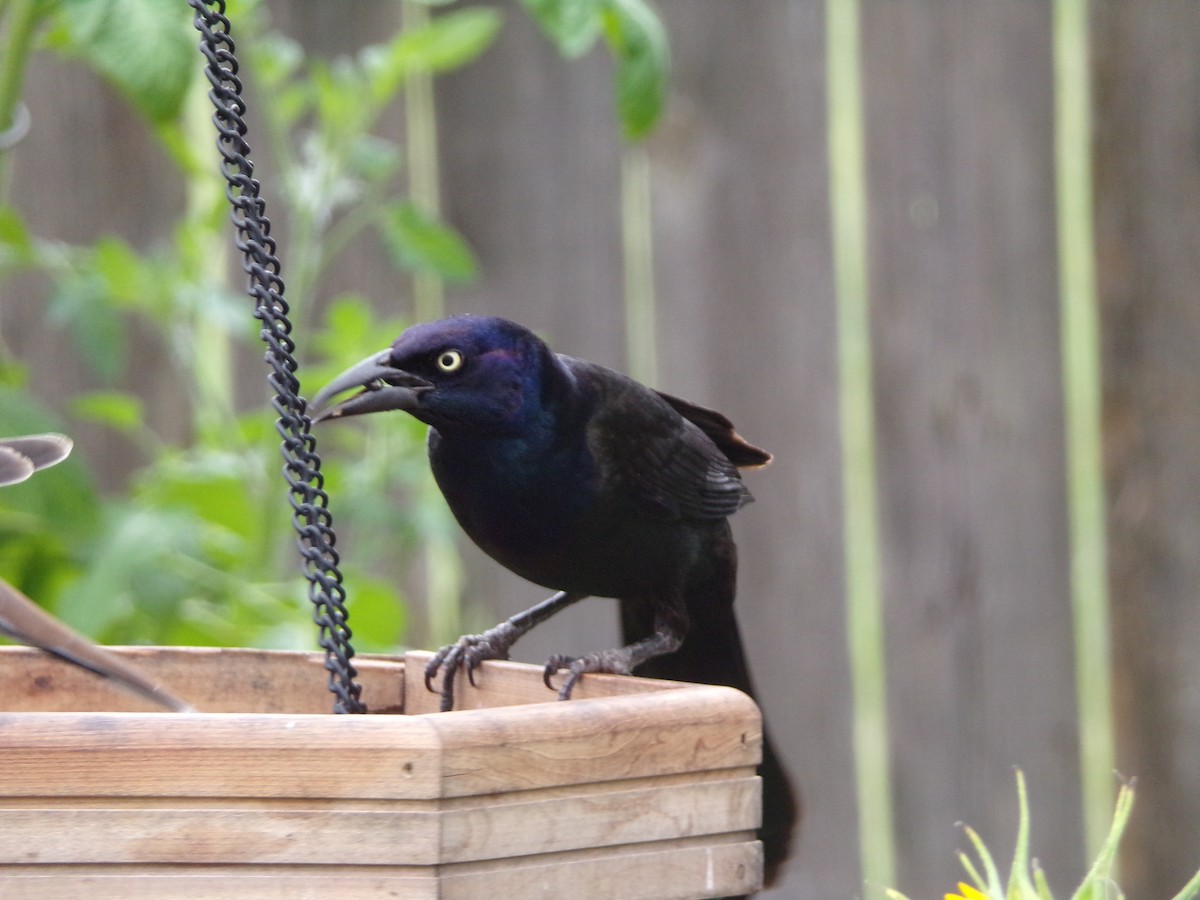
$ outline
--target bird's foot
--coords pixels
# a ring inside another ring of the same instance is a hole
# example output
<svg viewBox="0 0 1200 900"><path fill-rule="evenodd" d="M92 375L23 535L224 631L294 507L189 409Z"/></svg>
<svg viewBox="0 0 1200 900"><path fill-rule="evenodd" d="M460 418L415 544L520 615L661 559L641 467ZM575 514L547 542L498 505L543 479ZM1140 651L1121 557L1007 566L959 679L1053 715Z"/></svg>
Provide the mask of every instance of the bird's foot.
<svg viewBox="0 0 1200 900"><path fill-rule="evenodd" d="M510 622L505 622L480 634L464 635L455 642L439 649L426 665L424 672L426 690L434 691L433 681L440 671L444 672L442 680L440 710L444 712L452 710L454 701L454 677L461 667L465 669L471 685L476 686L475 673L485 660L508 660L510 647L523 632Z"/></svg>
<svg viewBox="0 0 1200 900"><path fill-rule="evenodd" d="M586 673L631 674L633 665L629 648L616 648L586 655L578 658L558 654L551 656L545 665L543 679L548 689L555 690L551 680L554 675L563 670L569 672L566 680L558 690L558 700L568 700L581 677Z"/></svg>

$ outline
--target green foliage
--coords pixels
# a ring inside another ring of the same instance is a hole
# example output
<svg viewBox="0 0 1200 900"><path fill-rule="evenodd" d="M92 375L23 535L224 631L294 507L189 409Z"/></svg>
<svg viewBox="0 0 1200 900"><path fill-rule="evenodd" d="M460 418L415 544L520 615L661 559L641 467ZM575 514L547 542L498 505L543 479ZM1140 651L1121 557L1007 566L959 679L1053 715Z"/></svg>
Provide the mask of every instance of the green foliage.
<svg viewBox="0 0 1200 900"><path fill-rule="evenodd" d="M664 106L669 66L668 46L665 31L651 8L642 0L610 0L604 12L604 32L617 63L616 78L617 105L627 139L638 139L647 135L656 123Z"/></svg>
<svg viewBox="0 0 1200 900"><path fill-rule="evenodd" d="M152 122L174 120L179 114L196 69L195 52L196 38L188 15L181 15L177 4L158 0L59 0L48 42L64 53L81 58L109 81Z"/></svg>
<svg viewBox="0 0 1200 900"><path fill-rule="evenodd" d="M414 271L424 271L436 274L449 281L469 281L475 279L477 266L468 246L455 232L435 220L411 203L404 203L394 207L383 222L387 246L398 264Z"/></svg>
<svg viewBox="0 0 1200 900"><path fill-rule="evenodd" d="M519 0L550 40L556 44L562 54L568 58L576 58L587 52L594 44L600 31L603 6L603 0Z"/></svg>
<svg viewBox="0 0 1200 900"><path fill-rule="evenodd" d="M0 435L73 429L71 422L99 424L136 457L126 491L104 496L88 475L90 448L79 445L65 464L0 493L0 574L82 630L107 642L312 647L314 632L280 467L278 438L265 394L247 411L234 395L240 360L263 352L231 249L231 233L190 9L164 0L42 0L6 22L0 45L20 50L0 72L0 100L13 97L28 50L39 46L90 67L130 103L177 167L187 204L167 235L150 247L136 247L114 234L77 246L30 232L20 211L0 200L0 279L15 271L38 272L47 284L46 323L69 334L89 383L65 404L69 421L47 414L30 389L24 363L0 343ZM453 228L412 201L403 188L403 148L375 133L381 116L395 105L410 76L448 72L472 62L493 43L504 21L497 10L429 0L438 14L345 58L314 59L270 25L262 0L237 0L228 4L261 132L254 135L255 151L274 161L279 172L268 196L282 207L288 296L305 388L319 385L405 328L401 317L380 318L366 297L317 298L322 276L350 244L372 234L384 243L398 271L463 283L478 277L479 266L468 244ZM423 426L406 416L318 432L333 512L354 511L336 523L358 650L391 651L406 640L413 571L424 574L436 642L456 637L460 568L456 527L427 475ZM627 133L645 132L661 101L666 51L656 17L638 0L566 6L553 37L568 56L580 55L602 31L618 56L619 111ZM147 342L172 362L166 376L186 426L164 423L160 406L121 387ZM637 108L635 81L660 98ZM543 3L537 20L556 13Z"/></svg>
<svg viewBox="0 0 1200 900"><path fill-rule="evenodd" d="M576 58L588 52L603 33L616 64L615 85L617 111L626 138L636 140L646 136L658 121L665 103L670 67L666 32L656 13L645 0L519 0L544 32L566 58Z"/></svg>
<svg viewBox="0 0 1200 900"><path fill-rule="evenodd" d="M1012 863L1006 885L989 850L978 834L968 826L963 828L975 852L979 865L965 852L958 855L971 883L960 883L956 894L946 893L945 900L1054 900L1047 878L1035 859L1030 858L1030 824L1027 791L1023 773L1019 768L1016 772L1019 813L1018 834ZM1125 897L1113 879L1120 841L1128 822L1134 804L1134 785L1124 783L1119 791L1110 827L1101 851L1080 885L1071 895L1071 900L1121 900ZM1172 900L1193 900L1200 895L1200 872L1198 872ZM888 889L887 896L893 900L907 900L904 894Z"/></svg>

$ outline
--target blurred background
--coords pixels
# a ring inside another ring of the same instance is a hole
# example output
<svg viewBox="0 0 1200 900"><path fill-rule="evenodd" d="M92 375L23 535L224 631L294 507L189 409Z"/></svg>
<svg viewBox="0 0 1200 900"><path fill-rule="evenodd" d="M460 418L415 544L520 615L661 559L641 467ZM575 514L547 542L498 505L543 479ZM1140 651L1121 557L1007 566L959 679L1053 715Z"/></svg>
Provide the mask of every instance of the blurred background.
<svg viewBox="0 0 1200 900"><path fill-rule="evenodd" d="M1033 850L1057 895L1070 893L1104 838L1119 777L1137 778L1137 805L1122 847L1120 880L1129 897L1172 897L1200 863L1200 56L1200 6L1191 0L929 2L925 0L679 0L429 5L397 0L240 0L229 5L248 98L252 154L280 247L305 395L415 322L461 311L509 316L537 330L559 351L604 363L727 414L777 461L746 481L759 500L733 519L742 559L738 606L767 717L804 796L805 818L795 858L771 898L940 897L961 878L962 821L977 829L1006 868L1016 834L1015 766L1029 779ZM0 37L0 435L61 429L77 441L69 463L0 495L0 575L100 641L314 647L315 636L296 558L260 346L232 240L190 11L162 0L2 0ZM318 431L359 652L435 646L524 609L543 596L462 541L427 474L420 425L396 415ZM614 644L615 605L595 599L539 628L517 648L521 660Z"/></svg>

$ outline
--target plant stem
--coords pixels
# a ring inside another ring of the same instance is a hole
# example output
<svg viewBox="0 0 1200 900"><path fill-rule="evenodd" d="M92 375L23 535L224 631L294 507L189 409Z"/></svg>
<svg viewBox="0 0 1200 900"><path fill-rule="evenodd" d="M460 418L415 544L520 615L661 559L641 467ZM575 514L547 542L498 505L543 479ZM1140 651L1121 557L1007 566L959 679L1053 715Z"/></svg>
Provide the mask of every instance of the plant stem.
<svg viewBox="0 0 1200 900"><path fill-rule="evenodd" d="M432 75L426 71L419 70L410 72L405 83L406 154L408 162L410 196L415 204L424 212L436 217L440 216L439 172L437 152L437 127ZM418 272L413 275L415 321L424 321L444 316L444 282L436 273ZM403 0L400 8L405 29L416 29L426 26L430 20L427 6L413 0Z"/></svg>
<svg viewBox="0 0 1200 900"><path fill-rule="evenodd" d="M1070 539L1070 585L1073 613L1084 831L1088 856L1095 856L1104 845L1113 799L1115 758L1111 687L1111 645L1106 550L1105 498L1102 462L1101 390L1102 382L1093 225L1090 74L1088 63L1088 0L1055 0L1053 11L1056 117L1055 140L1056 186L1066 458Z"/></svg>
<svg viewBox="0 0 1200 900"><path fill-rule="evenodd" d="M621 202L627 359L630 375L645 384L654 386L658 379L656 359L656 309L654 281L650 162L644 144L627 144L623 150L621 160Z"/></svg>
<svg viewBox="0 0 1200 900"><path fill-rule="evenodd" d="M832 240L836 294L840 424L843 472L843 518L848 642L854 713L854 748L862 877L869 883L885 885L895 882L893 825L886 704L884 633L880 574L867 256L867 211L858 0L838 0L827 4L827 94Z"/></svg>
<svg viewBox="0 0 1200 900"><path fill-rule="evenodd" d="M12 0L9 12L10 19L7 31L7 40L0 54L0 132L4 132L14 124L16 110L19 103L26 63L36 30L41 18L37 10L37 0ZM0 160L4 150L0 147Z"/></svg>
<svg viewBox="0 0 1200 900"><path fill-rule="evenodd" d="M440 183L437 124L432 75L428 71L417 70L409 73L405 85L406 154L410 197L420 210L434 217L440 217ZM461 631L462 609L462 587L457 552L454 543L431 533L422 538L422 550L426 567L425 600L430 622L430 631L437 641L453 640ZM440 276L431 272L416 272L413 276L413 314L416 322L441 318L445 314L444 283ZM429 9L415 0L401 0L402 25L406 30L421 28L429 24ZM431 479L424 479L422 504L436 503L436 490Z"/></svg>

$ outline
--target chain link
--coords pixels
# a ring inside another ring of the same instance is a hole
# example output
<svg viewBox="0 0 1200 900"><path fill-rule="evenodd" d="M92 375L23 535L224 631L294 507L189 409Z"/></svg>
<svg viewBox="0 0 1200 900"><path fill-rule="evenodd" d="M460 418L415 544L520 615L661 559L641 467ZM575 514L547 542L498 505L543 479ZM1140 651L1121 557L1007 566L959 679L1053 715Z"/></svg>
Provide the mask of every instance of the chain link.
<svg viewBox="0 0 1200 900"><path fill-rule="evenodd" d="M282 440L282 453L292 515L319 634L319 644L324 650L329 690L335 694L335 713L365 713L352 660L354 656L334 533L318 457L296 371L295 349L275 244L250 159L243 116L246 109L224 0L187 0L195 12L194 24L202 36L200 50L208 62L204 71L211 87L209 96L215 108L213 120L219 134L217 144L236 231L235 244L243 254L249 294L256 302L254 316L262 322L261 337L267 346L266 360L271 370L267 379L275 394L271 403L279 417L275 426Z"/></svg>

